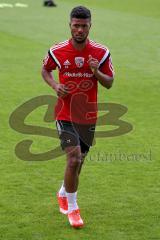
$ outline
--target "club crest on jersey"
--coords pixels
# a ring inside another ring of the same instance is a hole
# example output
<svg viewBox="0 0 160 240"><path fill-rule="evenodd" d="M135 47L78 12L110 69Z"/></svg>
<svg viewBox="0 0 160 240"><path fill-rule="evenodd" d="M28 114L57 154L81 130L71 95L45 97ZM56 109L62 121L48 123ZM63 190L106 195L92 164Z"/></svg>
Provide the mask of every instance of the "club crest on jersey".
<svg viewBox="0 0 160 240"><path fill-rule="evenodd" d="M84 63L84 58L82 57L75 57L75 63L78 68L79 68L83 67Z"/></svg>

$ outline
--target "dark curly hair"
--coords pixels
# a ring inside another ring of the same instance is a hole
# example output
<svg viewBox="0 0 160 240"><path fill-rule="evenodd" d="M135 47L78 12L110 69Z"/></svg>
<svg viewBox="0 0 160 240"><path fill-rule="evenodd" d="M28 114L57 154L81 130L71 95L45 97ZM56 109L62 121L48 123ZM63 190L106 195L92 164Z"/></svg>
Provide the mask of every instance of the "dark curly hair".
<svg viewBox="0 0 160 240"><path fill-rule="evenodd" d="M91 14L90 10L83 6L78 6L74 8L73 8L70 14L70 19L75 18L83 19L87 19L87 18L91 19Z"/></svg>

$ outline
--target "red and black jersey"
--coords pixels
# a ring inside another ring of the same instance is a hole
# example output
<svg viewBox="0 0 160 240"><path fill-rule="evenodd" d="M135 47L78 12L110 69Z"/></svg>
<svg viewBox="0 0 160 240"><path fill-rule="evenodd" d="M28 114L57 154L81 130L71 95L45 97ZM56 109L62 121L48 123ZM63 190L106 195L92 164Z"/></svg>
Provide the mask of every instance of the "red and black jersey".
<svg viewBox="0 0 160 240"><path fill-rule="evenodd" d="M83 124L90 123L95 123L97 118L97 80L90 68L88 64L89 56L90 55L95 58L99 61L99 70L111 77L115 74L114 73L110 53L108 48L89 39L84 49L80 51L74 48L70 39L58 44L57 44L50 48L46 57L43 62L44 67L47 71L51 71L58 68L59 72L59 82L66 85L69 90L69 94L61 99L59 96L55 111L55 118L58 120L63 120L70 121Z"/></svg>

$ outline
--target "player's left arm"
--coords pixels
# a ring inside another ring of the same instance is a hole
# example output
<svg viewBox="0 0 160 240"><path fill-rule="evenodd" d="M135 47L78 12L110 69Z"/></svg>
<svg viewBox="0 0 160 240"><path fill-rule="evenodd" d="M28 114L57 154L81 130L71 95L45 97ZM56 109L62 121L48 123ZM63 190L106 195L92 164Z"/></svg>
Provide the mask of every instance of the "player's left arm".
<svg viewBox="0 0 160 240"><path fill-rule="evenodd" d="M113 82L114 78L114 72L112 67L112 63L110 62L111 60L110 61L109 57L106 63L108 65L107 67L109 70L108 71L104 73L104 71L101 71L101 68L99 68L99 62L98 60L94 58L90 55L89 58L88 63L92 71L97 79L100 83L102 85L106 88L108 89L112 87Z"/></svg>

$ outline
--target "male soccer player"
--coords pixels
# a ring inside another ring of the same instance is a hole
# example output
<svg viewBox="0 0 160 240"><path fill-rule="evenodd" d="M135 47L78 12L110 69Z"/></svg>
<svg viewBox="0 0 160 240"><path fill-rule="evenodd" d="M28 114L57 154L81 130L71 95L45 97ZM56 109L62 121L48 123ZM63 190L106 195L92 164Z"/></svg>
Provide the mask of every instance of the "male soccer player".
<svg viewBox="0 0 160 240"><path fill-rule="evenodd" d="M106 88L111 88L114 79L114 75L110 53L107 47L93 41L88 38L89 33L91 26L91 15L90 10L82 6L78 6L71 11L70 20L71 39L62 42L51 47L43 63L42 74L45 81L54 89L58 96L58 100L55 109L56 124L62 148L65 151L67 160L63 183L57 195L58 200L61 213L67 214L69 222L74 228L83 227L84 223L80 215L80 211L77 202L77 193L79 176L84 159L92 144L97 116L97 88L98 82ZM55 81L51 72L57 68L59 71L59 84Z"/></svg>
<svg viewBox="0 0 160 240"><path fill-rule="evenodd" d="M44 0L44 1L43 5L49 7L56 7L57 6L53 0Z"/></svg>

